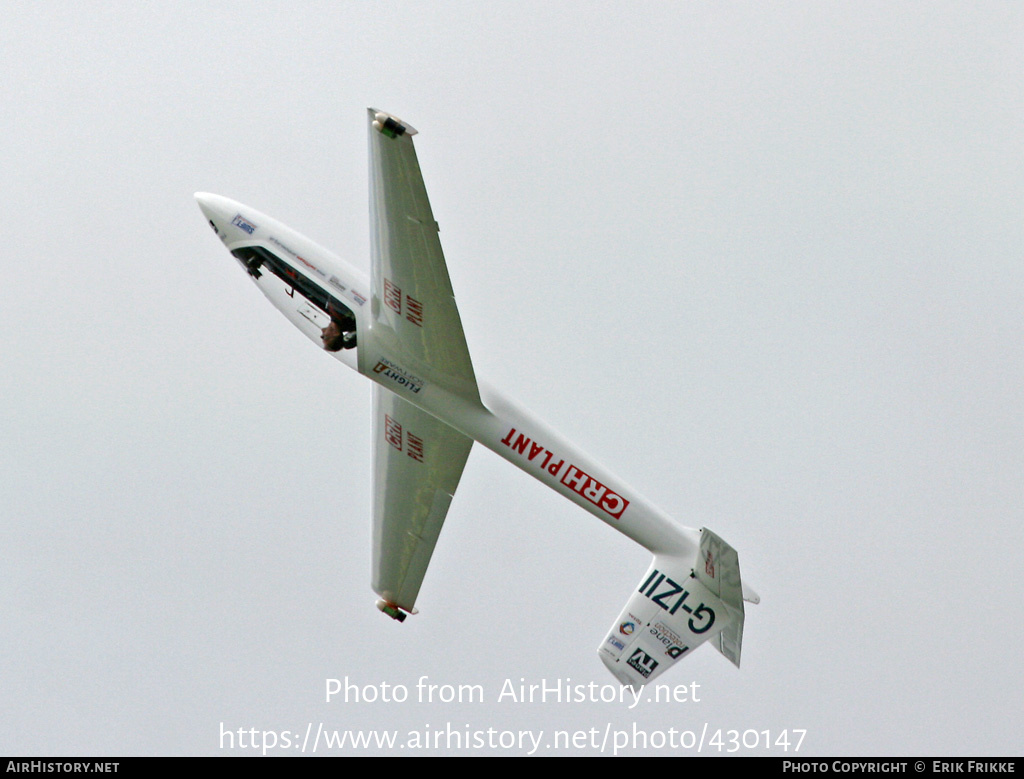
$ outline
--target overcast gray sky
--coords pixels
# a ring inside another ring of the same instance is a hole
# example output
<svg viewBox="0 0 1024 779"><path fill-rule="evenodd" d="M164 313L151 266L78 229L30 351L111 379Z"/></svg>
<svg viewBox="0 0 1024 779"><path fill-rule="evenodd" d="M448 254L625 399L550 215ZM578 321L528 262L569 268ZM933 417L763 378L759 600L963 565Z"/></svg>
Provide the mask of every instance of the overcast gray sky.
<svg viewBox="0 0 1024 779"><path fill-rule="evenodd" d="M1020 754L1024 384L1022 93L1024 10L1012 3L175 3L1 3L3 253L0 292L0 518L0 752L10 754L240 754L238 732L393 731L414 755L410 731L531 732L545 754L599 751L554 747L555 731L649 734L630 754L690 754L696 750L657 748L657 733L744 734L753 754L785 755L776 740L806 730L798 755ZM394 112L421 130L416 142L477 373L519 401L686 525L711 527L739 550L744 576L764 598L747 616L742 671L706 647L657 680L698 690L699 701L517 703L499 697L506 682L613 685L595 650L644 572L648 554L483 448L474 447L413 617L400 626L375 611L370 586L370 384L317 350L261 297L206 226L191 193L216 191L275 216L368 271L366 105ZM405 686L409 702L325 702L325 680L346 678L361 687ZM483 701L417 702L420 677L435 685L479 685ZM451 752L521 754L497 745Z"/></svg>

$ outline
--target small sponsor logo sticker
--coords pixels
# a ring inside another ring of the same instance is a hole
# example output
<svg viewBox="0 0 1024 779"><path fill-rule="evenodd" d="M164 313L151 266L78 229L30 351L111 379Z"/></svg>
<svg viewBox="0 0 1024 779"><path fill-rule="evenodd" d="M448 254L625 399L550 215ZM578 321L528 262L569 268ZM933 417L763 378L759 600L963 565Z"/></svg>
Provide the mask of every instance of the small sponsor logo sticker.
<svg viewBox="0 0 1024 779"><path fill-rule="evenodd" d="M658 642L666 647L665 654L671 658L675 659L682 655L688 649L676 633L661 622L658 622L649 628L650 635Z"/></svg>
<svg viewBox="0 0 1024 779"><path fill-rule="evenodd" d="M664 643L682 643L677 633L660 621L650 627L650 631L653 636Z"/></svg>
<svg viewBox="0 0 1024 779"><path fill-rule="evenodd" d="M624 649L625 644L614 636L614 635L608 637L607 642L611 646L620 651Z"/></svg>
<svg viewBox="0 0 1024 779"><path fill-rule="evenodd" d="M255 224L247 220L239 213L233 218L232 223L233 225L238 227L249 235L253 234L257 228Z"/></svg>
<svg viewBox="0 0 1024 779"><path fill-rule="evenodd" d="M657 667L660 664L652 657L641 649L637 649L630 657L627 664L639 672L643 677L648 678Z"/></svg>
<svg viewBox="0 0 1024 779"><path fill-rule="evenodd" d="M636 625L632 622L626 622L620 624L619 629L620 633L624 635L631 635L635 631Z"/></svg>
<svg viewBox="0 0 1024 779"><path fill-rule="evenodd" d="M294 257L298 257L297 253L291 248L287 245L283 243L274 236L268 236L268 240L289 254Z"/></svg>
<svg viewBox="0 0 1024 779"><path fill-rule="evenodd" d="M326 279L326 274L310 262L303 257L295 254L296 259L305 266L314 272L319 276Z"/></svg>

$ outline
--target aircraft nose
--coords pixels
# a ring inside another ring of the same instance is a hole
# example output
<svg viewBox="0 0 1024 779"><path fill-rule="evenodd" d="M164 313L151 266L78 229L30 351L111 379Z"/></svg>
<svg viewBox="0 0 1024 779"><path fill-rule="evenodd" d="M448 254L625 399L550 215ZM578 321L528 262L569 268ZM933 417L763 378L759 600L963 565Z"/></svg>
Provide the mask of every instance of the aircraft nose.
<svg viewBox="0 0 1024 779"><path fill-rule="evenodd" d="M257 226L248 215L250 211L241 204L223 196L205 192L198 192L193 195L211 227L222 241L226 243L250 237L256 231Z"/></svg>
<svg viewBox="0 0 1024 779"><path fill-rule="evenodd" d="M194 196L204 216L210 221L220 224L224 224L226 215L223 202L224 198L210 193L202 192L196 192ZM228 221L231 216L227 216Z"/></svg>

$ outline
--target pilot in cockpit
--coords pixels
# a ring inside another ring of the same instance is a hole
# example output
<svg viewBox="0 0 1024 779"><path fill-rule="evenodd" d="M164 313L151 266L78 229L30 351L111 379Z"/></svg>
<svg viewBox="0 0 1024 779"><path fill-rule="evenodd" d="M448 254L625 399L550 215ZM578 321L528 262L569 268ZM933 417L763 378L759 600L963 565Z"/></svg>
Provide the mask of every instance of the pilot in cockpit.
<svg viewBox="0 0 1024 779"><path fill-rule="evenodd" d="M322 330L321 337L325 351L335 352L356 347L356 324L351 315L346 312L337 311L335 307L328 304L328 312L331 317L330 324Z"/></svg>
<svg viewBox="0 0 1024 779"><path fill-rule="evenodd" d="M337 321L332 319L330 324L322 331L321 337L324 349L331 352L336 352L345 349L355 348L356 344L356 333L354 330L347 332L343 330L341 325Z"/></svg>

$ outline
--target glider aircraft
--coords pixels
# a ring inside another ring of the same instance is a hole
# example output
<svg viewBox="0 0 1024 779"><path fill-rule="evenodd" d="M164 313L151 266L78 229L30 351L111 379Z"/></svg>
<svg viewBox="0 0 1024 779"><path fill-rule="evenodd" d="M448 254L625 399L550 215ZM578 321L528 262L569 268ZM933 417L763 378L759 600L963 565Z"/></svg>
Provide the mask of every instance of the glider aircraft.
<svg viewBox="0 0 1024 779"><path fill-rule="evenodd" d="M372 584L381 611L402 622L411 612L474 440L480 443L653 553L652 562L597 648L602 661L621 683L641 688L707 640L738 668L740 661L745 601L758 603L758 596L741 582L737 551L709 530L684 528L546 426L476 378L413 143L415 129L395 116L370 108L369 114L371 270L369 278L324 248L268 216L223 196L197 192L195 197L210 226L270 302L321 349L373 381L373 436L374 458Z"/></svg>

